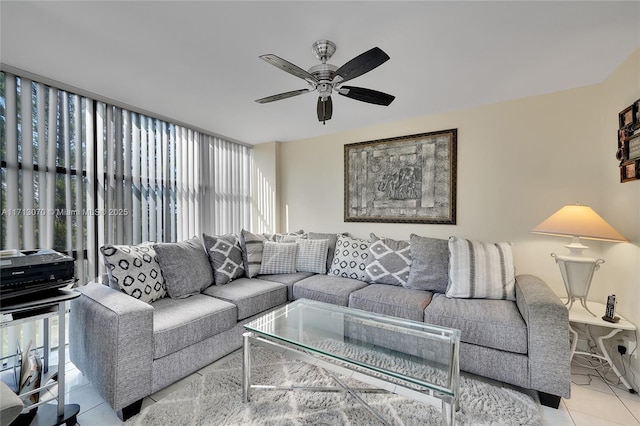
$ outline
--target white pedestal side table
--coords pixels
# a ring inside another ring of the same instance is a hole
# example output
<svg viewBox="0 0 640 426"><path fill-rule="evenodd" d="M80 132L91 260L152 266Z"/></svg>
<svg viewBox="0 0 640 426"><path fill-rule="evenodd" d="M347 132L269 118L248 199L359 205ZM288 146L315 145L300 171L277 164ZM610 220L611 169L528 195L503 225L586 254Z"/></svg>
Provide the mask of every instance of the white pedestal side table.
<svg viewBox="0 0 640 426"><path fill-rule="evenodd" d="M569 311L570 332L572 336L571 349L571 359L575 354L588 356L602 360L608 363L621 382L631 393L635 392L614 364L604 344L605 340L610 339L619 333L625 330L632 331L636 331L636 326L618 314L620 318L619 322L613 323L603 320L601 315L604 315L606 308L605 304L594 302L587 302L588 309L601 316L594 316L583 307L575 303ZM596 353L580 351L576 351L576 347L578 338L578 333L572 326L572 324L581 324L585 326L587 335L589 339L596 342L600 353ZM597 326L611 330L608 334L593 338L590 326Z"/></svg>

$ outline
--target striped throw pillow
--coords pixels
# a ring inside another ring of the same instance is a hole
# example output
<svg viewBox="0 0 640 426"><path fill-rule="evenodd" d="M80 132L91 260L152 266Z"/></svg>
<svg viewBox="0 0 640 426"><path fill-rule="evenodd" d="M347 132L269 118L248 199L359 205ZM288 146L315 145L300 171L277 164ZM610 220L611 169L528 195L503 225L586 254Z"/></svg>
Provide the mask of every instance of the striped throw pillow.
<svg viewBox="0 0 640 426"><path fill-rule="evenodd" d="M252 233L242 229L241 236L241 244L245 274L248 278L252 278L258 275L260 271L263 252L263 245L266 239L263 235Z"/></svg>
<svg viewBox="0 0 640 426"><path fill-rule="evenodd" d="M446 293L447 298L475 298L515 300L515 270L513 261L512 244L507 242L497 243L488 243L451 237L448 242L450 253L450 261L449 282Z"/></svg>

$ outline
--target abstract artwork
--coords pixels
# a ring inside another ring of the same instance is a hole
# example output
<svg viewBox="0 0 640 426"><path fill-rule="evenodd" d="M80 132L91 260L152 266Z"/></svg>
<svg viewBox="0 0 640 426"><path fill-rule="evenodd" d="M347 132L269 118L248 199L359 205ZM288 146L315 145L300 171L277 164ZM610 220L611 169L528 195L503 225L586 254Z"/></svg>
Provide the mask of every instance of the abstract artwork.
<svg viewBox="0 0 640 426"><path fill-rule="evenodd" d="M378 222L411 223L456 224L456 175L457 129L440 131L344 145L344 169L345 189L344 222Z"/></svg>

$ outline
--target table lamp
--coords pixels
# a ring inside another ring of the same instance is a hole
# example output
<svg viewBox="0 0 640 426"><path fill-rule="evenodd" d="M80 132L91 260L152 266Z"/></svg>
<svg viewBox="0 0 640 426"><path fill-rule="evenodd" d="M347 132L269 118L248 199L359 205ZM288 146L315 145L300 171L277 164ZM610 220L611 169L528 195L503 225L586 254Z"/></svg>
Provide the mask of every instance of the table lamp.
<svg viewBox="0 0 640 426"><path fill-rule="evenodd" d="M562 256L552 253L551 255L559 266L568 296L567 306L570 310L576 299L580 300L582 306L595 317L596 315L587 308L586 300L594 273L605 260L585 257L582 252L589 247L582 244L580 239L586 239L615 242L623 242L627 240L592 209L584 205L577 204L575 205L566 205L533 229L533 233L568 237L572 238L571 244L565 245L569 250L569 254Z"/></svg>

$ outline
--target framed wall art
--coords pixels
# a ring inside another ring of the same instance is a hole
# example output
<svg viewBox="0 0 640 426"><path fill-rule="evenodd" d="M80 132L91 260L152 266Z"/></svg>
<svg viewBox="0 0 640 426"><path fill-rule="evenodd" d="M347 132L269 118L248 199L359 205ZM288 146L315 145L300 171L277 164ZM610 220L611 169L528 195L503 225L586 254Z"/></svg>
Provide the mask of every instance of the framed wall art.
<svg viewBox="0 0 640 426"><path fill-rule="evenodd" d="M441 131L370 141L344 145L344 222L382 222L401 223L456 224L456 192L457 128Z"/></svg>
<svg viewBox="0 0 640 426"><path fill-rule="evenodd" d="M619 162L620 178L620 182L628 182L640 179L640 98L631 105L627 107L618 114L619 128L618 130L616 158Z"/></svg>

